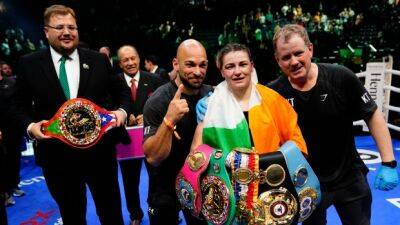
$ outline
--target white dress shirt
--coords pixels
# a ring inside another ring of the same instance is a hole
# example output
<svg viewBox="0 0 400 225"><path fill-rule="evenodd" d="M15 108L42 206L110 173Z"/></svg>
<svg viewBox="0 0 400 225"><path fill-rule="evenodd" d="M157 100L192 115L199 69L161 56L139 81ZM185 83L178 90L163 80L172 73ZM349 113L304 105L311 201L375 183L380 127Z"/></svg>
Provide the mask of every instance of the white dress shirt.
<svg viewBox="0 0 400 225"><path fill-rule="evenodd" d="M69 59L65 61L65 67L67 75L68 85L69 85L70 97L72 99L77 97L79 85L80 75L80 64L79 57L77 49L75 49L69 56L68 54ZM59 70L61 62L62 55L54 50L50 45L50 50L53 63L58 77L59 77Z"/></svg>
<svg viewBox="0 0 400 225"><path fill-rule="evenodd" d="M125 73L124 72L124 77L129 87L131 88L131 79L135 79L135 84L137 88L138 86L138 85L140 77L140 72L139 70L133 78Z"/></svg>

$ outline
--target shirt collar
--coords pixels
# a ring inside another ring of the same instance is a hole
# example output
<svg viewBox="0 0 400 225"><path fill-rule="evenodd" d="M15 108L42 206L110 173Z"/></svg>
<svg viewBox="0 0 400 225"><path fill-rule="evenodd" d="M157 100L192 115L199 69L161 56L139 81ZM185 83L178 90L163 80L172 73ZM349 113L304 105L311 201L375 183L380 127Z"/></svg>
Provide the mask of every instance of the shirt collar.
<svg viewBox="0 0 400 225"><path fill-rule="evenodd" d="M152 73L156 73L154 72L158 69L158 65L157 65L155 66L154 66L153 70L149 71Z"/></svg>
<svg viewBox="0 0 400 225"><path fill-rule="evenodd" d="M132 77L125 73L124 74L125 79L127 80L131 80L133 78L137 81L139 81L140 77L140 71L138 70L139 71L135 74L136 75Z"/></svg>
<svg viewBox="0 0 400 225"><path fill-rule="evenodd" d="M63 55L62 55L55 50L54 49L51 45L50 48L51 55L53 62L54 62L58 63ZM67 56L72 60L76 60L78 57L78 52L76 48L70 55Z"/></svg>

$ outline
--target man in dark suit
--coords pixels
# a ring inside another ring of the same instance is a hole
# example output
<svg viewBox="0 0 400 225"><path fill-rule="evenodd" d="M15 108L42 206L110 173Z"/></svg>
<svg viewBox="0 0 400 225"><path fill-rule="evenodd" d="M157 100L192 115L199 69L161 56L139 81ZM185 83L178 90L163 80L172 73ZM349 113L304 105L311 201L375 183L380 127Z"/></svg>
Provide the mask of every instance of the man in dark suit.
<svg viewBox="0 0 400 225"><path fill-rule="evenodd" d="M114 59L114 57L112 57L111 51L109 47L107 46L103 46L99 48L99 52L105 55L106 55L110 62L114 73L120 73L122 72L121 69L118 64L118 60Z"/></svg>
<svg viewBox="0 0 400 225"><path fill-rule="evenodd" d="M20 181L20 167L21 151L23 140L24 133L17 129L15 125L15 121L7 119L2 125L2 144L6 151L5 167L7 172L7 178L5 184L7 185L6 204L7 206L15 204L13 197L20 197L24 195L24 191L19 188L18 185ZM15 78L12 78L12 74L11 67L9 67L10 71L0 71L0 97L4 100L3 104L10 105L14 97L16 88L15 85Z"/></svg>
<svg viewBox="0 0 400 225"><path fill-rule="evenodd" d="M112 73L110 63L103 54L85 49L77 48L79 39L75 15L73 9L60 5L54 5L47 8L44 14L44 31L50 47L48 50L43 50L20 58L19 71L16 84L17 88L17 104L20 124L36 142L34 146L36 161L42 168L48 189L58 205L64 225L86 225L86 185L88 186L92 194L96 207L96 211L102 225L123 225L120 195L118 183L118 173L115 155L115 145L119 140L118 128L112 129L101 138L98 143L88 149L79 149L63 143L42 133L42 125L53 116L64 102L77 97L87 99L106 109L111 98L119 108L111 112L115 115L117 127L123 126L129 111L130 97L129 89L121 78Z"/></svg>
<svg viewBox="0 0 400 225"><path fill-rule="evenodd" d="M123 45L118 51L119 64L123 72L119 75L124 78L129 87L131 87L131 91L132 107L130 111L134 113L129 116L128 126L134 125L143 126L143 107L149 97L161 84L161 80L154 74L143 71L140 70L140 58L136 49L130 45ZM130 212L131 225L138 225L143 217L143 212L140 206L139 186L140 180L140 175L142 164L142 159L128 159L119 161L121 169L128 211Z"/></svg>
<svg viewBox="0 0 400 225"><path fill-rule="evenodd" d="M164 83L166 83L170 81L171 80L169 74L168 76L168 72L164 69L158 66L158 61L156 56L154 55L147 55L145 58L144 66L148 72L156 74L162 81Z"/></svg>
<svg viewBox="0 0 400 225"><path fill-rule="evenodd" d="M3 141L2 131L6 122L6 120L10 120L10 117L14 114L8 113L12 110L10 106L10 102L2 96L0 94L0 224L3 225L8 225L7 214L5 207L6 198L7 186L7 171L8 173L6 166L6 149L4 148Z"/></svg>

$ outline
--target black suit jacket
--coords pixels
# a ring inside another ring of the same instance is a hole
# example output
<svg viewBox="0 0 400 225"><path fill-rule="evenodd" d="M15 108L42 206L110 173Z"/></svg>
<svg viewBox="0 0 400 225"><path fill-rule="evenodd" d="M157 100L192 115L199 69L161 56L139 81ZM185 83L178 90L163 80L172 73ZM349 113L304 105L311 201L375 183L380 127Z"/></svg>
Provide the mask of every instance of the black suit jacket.
<svg viewBox="0 0 400 225"><path fill-rule="evenodd" d="M18 67L19 71L16 84L17 90L16 103L18 107L17 112L21 127L27 128L30 123L51 119L58 109L66 100L53 63L49 49L36 52L32 54L21 57ZM80 64L80 76L78 93L78 97L87 99L102 107L108 109L111 105L116 105L129 113L130 101L130 91L125 81L112 72L111 65L106 57L100 53L85 49L78 49ZM60 163L71 164L86 161L82 159L95 160L98 158L106 158L115 156L113 150L115 145L119 140L121 130L116 129L112 129L94 146L86 150L75 149L55 139L46 140L37 142L35 146L35 154L38 165L60 166ZM111 104L110 99L115 102Z"/></svg>
<svg viewBox="0 0 400 225"><path fill-rule="evenodd" d="M147 100L156 89L162 84L162 80L155 74L143 71L140 71L140 76L136 94L136 101L132 101L131 107L130 110L135 116L137 116L143 113L143 109L145 104ZM124 78L124 74L120 72L119 76L123 78Z"/></svg>
<svg viewBox="0 0 400 225"><path fill-rule="evenodd" d="M155 72L155 74L158 74L163 83L163 84L169 82L170 80L170 78L167 71L164 69L160 67L158 67Z"/></svg>

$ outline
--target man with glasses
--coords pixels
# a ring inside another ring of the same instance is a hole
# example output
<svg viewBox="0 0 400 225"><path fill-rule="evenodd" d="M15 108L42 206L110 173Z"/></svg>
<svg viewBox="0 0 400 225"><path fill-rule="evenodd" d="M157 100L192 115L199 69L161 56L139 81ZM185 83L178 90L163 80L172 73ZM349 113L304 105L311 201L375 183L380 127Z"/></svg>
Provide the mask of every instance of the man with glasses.
<svg viewBox="0 0 400 225"><path fill-rule="evenodd" d="M111 112L116 116L116 126L120 127L124 124L130 103L130 91L123 79L114 74L107 58L99 53L78 47L79 37L74 10L59 4L46 8L44 15L44 31L49 44L50 48L22 57L19 66L19 72L16 83L17 91L18 116L22 127L27 130L30 137L35 139L35 155L37 164L41 166L49 191L59 207L64 225L86 225L86 185L90 188L96 207L96 211L102 225L123 225L120 195L118 181L117 163L115 157L115 145L121 136L117 133L120 128L110 130L93 146L83 150L65 144L42 133L42 125L54 115L62 104L68 100L78 97L87 99L104 108L110 105L115 105L119 108Z"/></svg>

